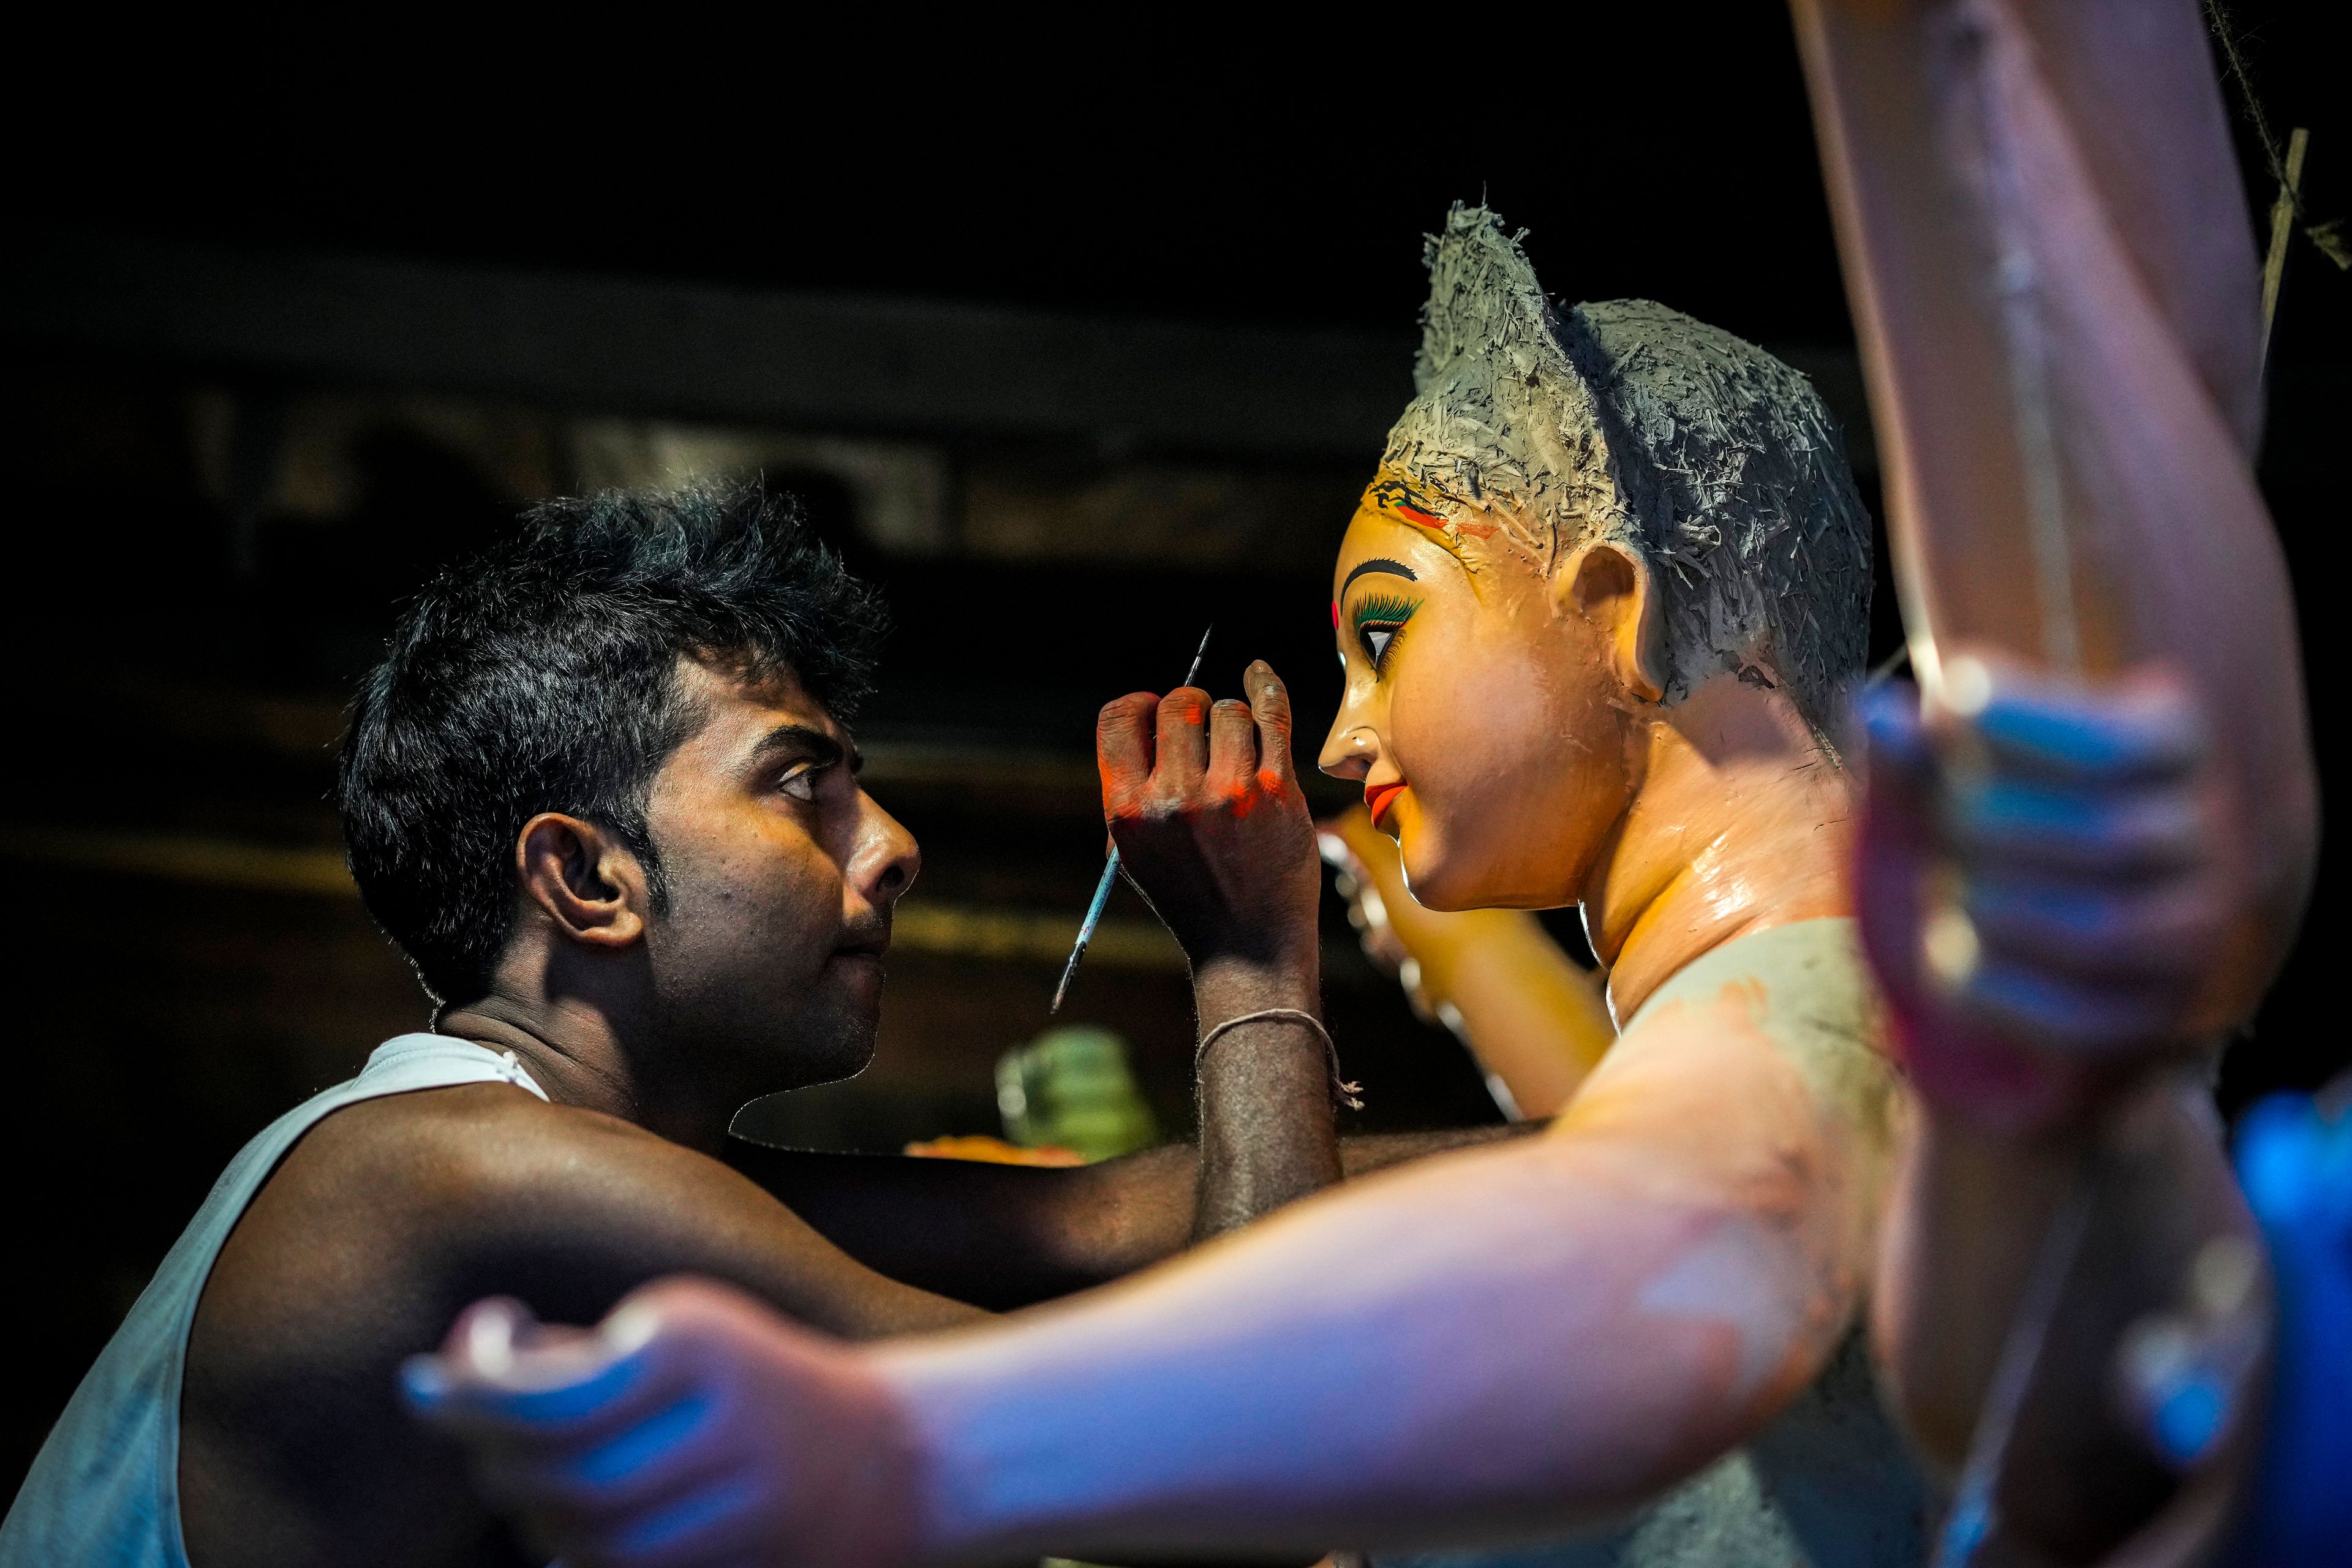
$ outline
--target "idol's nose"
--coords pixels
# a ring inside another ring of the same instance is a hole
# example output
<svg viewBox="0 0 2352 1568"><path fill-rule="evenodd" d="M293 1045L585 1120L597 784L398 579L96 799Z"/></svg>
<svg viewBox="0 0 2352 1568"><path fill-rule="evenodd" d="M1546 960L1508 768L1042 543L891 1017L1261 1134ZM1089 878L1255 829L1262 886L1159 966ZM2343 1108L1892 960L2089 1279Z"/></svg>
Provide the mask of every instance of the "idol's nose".
<svg viewBox="0 0 2352 1568"><path fill-rule="evenodd" d="M1327 775L1359 782L1365 778L1381 752L1378 736L1368 724L1349 725L1344 712L1335 722L1318 759L1318 769Z"/></svg>

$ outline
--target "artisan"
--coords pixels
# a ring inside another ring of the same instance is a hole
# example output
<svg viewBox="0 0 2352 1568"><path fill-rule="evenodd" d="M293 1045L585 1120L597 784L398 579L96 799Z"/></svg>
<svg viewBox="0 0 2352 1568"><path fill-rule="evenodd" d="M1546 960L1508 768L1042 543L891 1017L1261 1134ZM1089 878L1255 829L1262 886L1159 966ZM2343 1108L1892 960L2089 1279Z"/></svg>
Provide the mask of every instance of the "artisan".
<svg viewBox="0 0 2352 1568"><path fill-rule="evenodd" d="M511 538L444 574L415 605L358 700L341 760L339 799L360 890L437 1004L432 1029L384 1044L358 1076L287 1113L236 1156L74 1397L0 1529L0 1563L16 1567L532 1562L468 1486L458 1448L401 1409L396 1372L478 1297L514 1297L549 1318L593 1321L646 1281L686 1270L722 1279L800 1322L854 1340L950 1327L1125 1271L1339 1176L1314 942L1243 944L1236 932L1314 927L1313 830L1290 766L1286 695L1263 665L1252 668L1248 705L1182 689L1155 706L1160 743L1118 787L1153 805L1123 842L1128 865L1192 957L1203 1028L1255 1013L1202 1083L1206 1170L1179 1147L1081 1172L1011 1171L945 1161L814 1159L807 1220L719 1158L734 1111L757 1095L855 1075L873 1053L893 909L919 871L917 844L860 786L849 716L866 688L882 605L804 531L791 502L749 484L551 502ZM769 1160L761 1179L797 1200L789 1157ZM819 1226L892 1267L896 1279L857 1261Z"/></svg>

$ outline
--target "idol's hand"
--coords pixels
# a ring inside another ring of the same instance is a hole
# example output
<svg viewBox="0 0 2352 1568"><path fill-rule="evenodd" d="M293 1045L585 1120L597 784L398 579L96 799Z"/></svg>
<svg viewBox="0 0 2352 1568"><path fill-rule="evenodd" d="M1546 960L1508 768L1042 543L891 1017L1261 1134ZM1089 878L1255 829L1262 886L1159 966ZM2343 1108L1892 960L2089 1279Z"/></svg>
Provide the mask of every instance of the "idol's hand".
<svg viewBox="0 0 2352 1568"><path fill-rule="evenodd" d="M1913 1080L1928 1100L1991 1126L2043 1127L2084 1111L2112 1084L2192 1043L2196 1002L2241 900L2229 850L2233 825L2195 702L2177 680L2148 671L2093 691L2030 674L2010 663L1963 657L1950 665L1958 713L1927 723L1907 683L1865 695L1861 708L1869 740L1868 800L1856 890L1865 947L1891 1005Z"/></svg>
<svg viewBox="0 0 2352 1568"><path fill-rule="evenodd" d="M1292 765L1290 708L1286 689L1268 666L1258 660L1244 675L1249 700L1211 701L1199 689L1182 688L1162 698L1139 692L1108 704L1099 716L1098 746L1106 818L1128 876L1180 942L1196 968L1220 958L1268 963L1313 954L1320 881L1313 825Z"/></svg>
<svg viewBox="0 0 2352 1568"><path fill-rule="evenodd" d="M1457 946L1457 916L1427 910L1413 899L1406 886L1397 844L1373 826L1368 813L1359 805L1318 825L1318 847L1323 858L1334 868L1337 890L1347 902L1349 921L1359 933L1365 954L1381 969L1398 977L1416 1014L1427 1021L1436 1021L1435 1005L1446 994L1430 994L1429 983L1449 975Z"/></svg>
<svg viewBox="0 0 2352 1568"><path fill-rule="evenodd" d="M572 1568L711 1568L791 1563L816 1568L892 1568L911 1559L916 1528L907 1447L896 1405L849 1350L790 1324L741 1293L712 1282L676 1279L635 1291L594 1331L544 1328L509 1299L479 1301L460 1318L437 1355L413 1357L402 1373L408 1402L423 1420L464 1441L479 1490L494 1508L519 1516L534 1542Z"/></svg>

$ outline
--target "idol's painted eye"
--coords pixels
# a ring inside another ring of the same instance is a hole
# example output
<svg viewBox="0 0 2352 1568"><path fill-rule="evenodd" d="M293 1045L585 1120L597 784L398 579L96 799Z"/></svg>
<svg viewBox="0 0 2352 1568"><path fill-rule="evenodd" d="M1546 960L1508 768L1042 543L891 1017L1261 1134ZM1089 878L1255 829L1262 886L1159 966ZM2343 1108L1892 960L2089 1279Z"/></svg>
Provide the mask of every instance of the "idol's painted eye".
<svg viewBox="0 0 2352 1568"><path fill-rule="evenodd" d="M1351 617L1358 641L1375 673L1380 673L1399 634L1418 608L1420 601L1391 594L1368 595L1356 604Z"/></svg>

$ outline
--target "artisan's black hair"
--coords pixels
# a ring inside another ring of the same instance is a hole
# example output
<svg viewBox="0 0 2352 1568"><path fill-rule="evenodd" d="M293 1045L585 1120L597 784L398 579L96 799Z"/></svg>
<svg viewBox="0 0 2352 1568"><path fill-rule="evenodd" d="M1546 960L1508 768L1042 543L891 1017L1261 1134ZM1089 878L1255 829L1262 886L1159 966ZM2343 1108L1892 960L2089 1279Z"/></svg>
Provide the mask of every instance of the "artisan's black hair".
<svg viewBox="0 0 2352 1568"><path fill-rule="evenodd" d="M370 912L405 953L436 1003L459 1004L483 995L509 936L520 896L513 855L521 825L541 811L572 814L613 831L644 864L657 914L667 907L667 888L645 812L657 769L701 721L677 682L680 656L702 658L755 679L788 670L837 717L847 719L866 692L886 616L880 599L807 530L795 500L751 480L552 500L526 514L517 533L442 573L412 605L360 694L341 751L337 793L351 868Z"/></svg>

